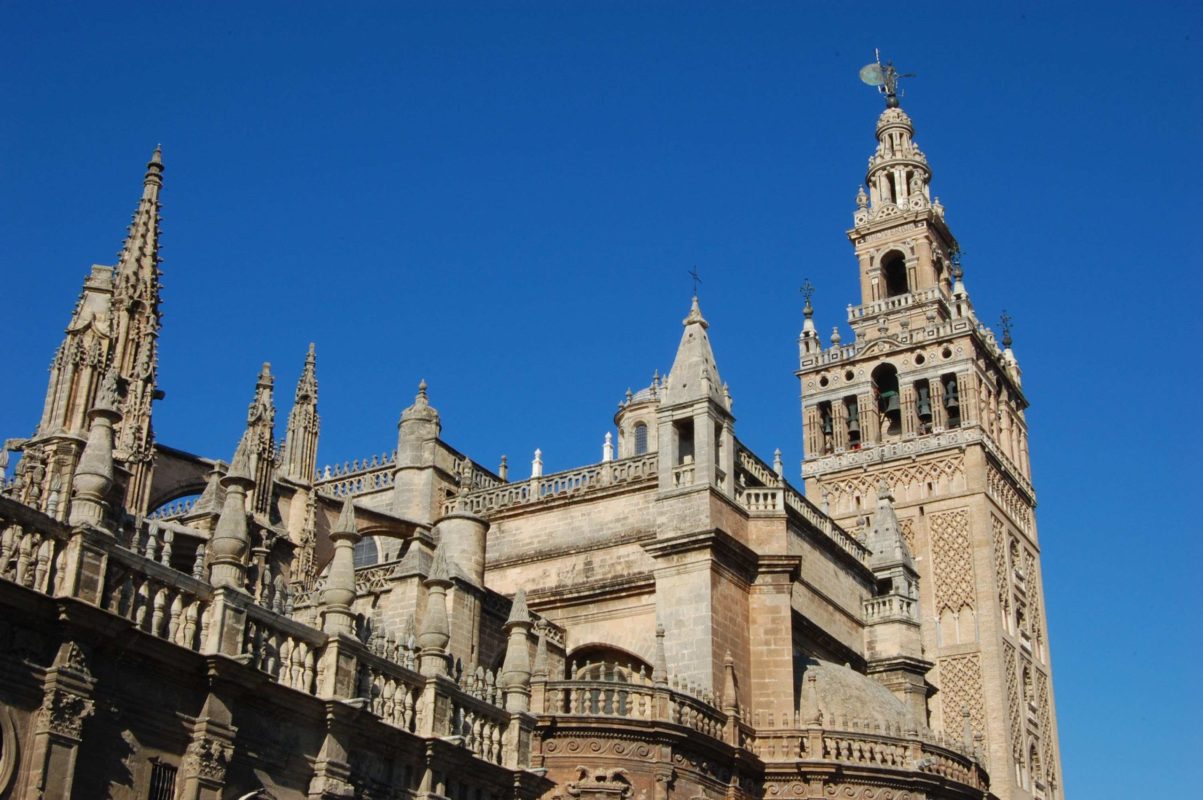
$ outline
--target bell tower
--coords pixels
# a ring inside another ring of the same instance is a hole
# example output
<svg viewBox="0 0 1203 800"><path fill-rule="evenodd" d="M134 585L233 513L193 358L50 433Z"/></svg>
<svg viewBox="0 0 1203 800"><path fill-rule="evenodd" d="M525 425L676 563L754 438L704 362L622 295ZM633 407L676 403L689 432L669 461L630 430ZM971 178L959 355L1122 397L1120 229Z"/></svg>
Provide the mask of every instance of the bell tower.
<svg viewBox="0 0 1203 800"><path fill-rule="evenodd" d="M931 168L915 141L912 120L898 105L892 66L885 70L887 105L876 124L877 147L869 159L865 185L858 190L850 238L857 260L861 302L847 309L854 340L842 343L837 327L826 347L819 338L809 299L799 347L805 458L802 467L807 493L844 527L866 533L880 491L892 493L899 528L918 570L923 658L935 665L926 678L937 688L929 703L930 727L960 740L966 712L991 777L991 790L1001 798L1061 798L1059 755L1025 419L1027 404L1008 333L1001 342L976 316L964 284L958 245L946 222L943 205L931 194Z"/></svg>

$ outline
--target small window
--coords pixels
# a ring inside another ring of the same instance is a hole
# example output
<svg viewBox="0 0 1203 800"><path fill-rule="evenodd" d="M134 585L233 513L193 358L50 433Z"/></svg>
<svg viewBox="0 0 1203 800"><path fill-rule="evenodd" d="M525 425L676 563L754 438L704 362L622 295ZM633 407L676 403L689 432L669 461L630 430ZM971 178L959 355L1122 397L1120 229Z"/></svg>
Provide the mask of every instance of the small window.
<svg viewBox="0 0 1203 800"><path fill-rule="evenodd" d="M147 800L174 800L177 770L175 766L156 761L152 765L151 780Z"/></svg>
<svg viewBox="0 0 1203 800"><path fill-rule="evenodd" d="M371 566L380 562L380 556L379 547L375 537L368 536L363 538L354 546L353 555L353 566L357 569L363 567Z"/></svg>
<svg viewBox="0 0 1203 800"><path fill-rule="evenodd" d="M648 453L648 427L644 422L638 422L634 427L634 447L635 455L642 455Z"/></svg>

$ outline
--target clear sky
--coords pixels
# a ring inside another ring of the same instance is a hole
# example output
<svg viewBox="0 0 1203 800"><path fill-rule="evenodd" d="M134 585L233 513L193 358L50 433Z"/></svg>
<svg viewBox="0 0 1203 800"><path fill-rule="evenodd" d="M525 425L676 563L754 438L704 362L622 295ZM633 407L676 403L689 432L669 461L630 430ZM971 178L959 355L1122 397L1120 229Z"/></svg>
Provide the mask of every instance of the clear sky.
<svg viewBox="0 0 1203 800"><path fill-rule="evenodd" d="M505 453L520 477L539 446L549 472L596 461L618 400L671 364L696 265L719 368L734 396L738 436L767 458L779 446L795 484L802 453L796 339L802 323L798 286L809 277L824 337L857 299L856 264L846 237L882 101L856 77L876 46L915 77L902 100L935 172L933 186L965 251L966 285L983 320L1010 311L1026 388L1066 789L1075 798L1187 792L1200 739L1200 517L1187 502L1199 484L1200 323L1203 4L1000 4L989 13L948 3L135 4L0 4L0 295L6 303L0 437L29 435L37 422L48 365L90 264L114 262L153 146L164 143L163 320L155 426L161 442L228 460L235 446L262 360L278 374L279 435L308 342L317 342L323 463L392 450L397 418L424 376L450 443L489 465Z"/></svg>

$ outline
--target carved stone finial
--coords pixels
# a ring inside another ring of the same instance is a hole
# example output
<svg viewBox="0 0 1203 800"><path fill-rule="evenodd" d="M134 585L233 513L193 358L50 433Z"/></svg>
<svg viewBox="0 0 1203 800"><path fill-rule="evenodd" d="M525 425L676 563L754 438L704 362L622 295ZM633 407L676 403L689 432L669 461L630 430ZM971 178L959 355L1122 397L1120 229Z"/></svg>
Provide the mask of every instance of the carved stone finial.
<svg viewBox="0 0 1203 800"><path fill-rule="evenodd" d="M656 629L655 638L655 645L652 680L655 686L668 687L668 672L666 654L664 641L665 639L665 629L662 624L658 624Z"/></svg>

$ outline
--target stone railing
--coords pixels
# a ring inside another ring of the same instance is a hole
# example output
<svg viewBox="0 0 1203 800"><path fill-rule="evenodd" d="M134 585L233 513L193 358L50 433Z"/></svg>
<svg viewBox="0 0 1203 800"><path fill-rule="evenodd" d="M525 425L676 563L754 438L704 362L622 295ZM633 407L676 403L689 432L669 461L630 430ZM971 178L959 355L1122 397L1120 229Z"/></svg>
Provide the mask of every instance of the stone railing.
<svg viewBox="0 0 1203 800"><path fill-rule="evenodd" d="M356 473L328 479L324 478L315 483L315 487L318 492L325 495L341 498L378 491L393 486L394 480L394 468L391 463L383 466L378 466Z"/></svg>
<svg viewBox="0 0 1203 800"><path fill-rule="evenodd" d="M59 593L64 572L64 560L68 536L65 528L58 524L41 529L18 516L6 514L0 509L0 577L40 593L54 595ZM6 506L16 505L9 501Z"/></svg>
<svg viewBox="0 0 1203 800"><path fill-rule="evenodd" d="M479 758L492 763L502 763L502 739L509 720L509 714L489 697L479 698L466 693L452 696L450 728L450 736L461 738L463 746Z"/></svg>
<svg viewBox="0 0 1203 800"><path fill-rule="evenodd" d="M744 488L737 490L737 500L751 513L780 513L791 511L857 561L867 565L871 552L786 482L779 487L764 487Z"/></svg>
<svg viewBox="0 0 1203 800"><path fill-rule="evenodd" d="M737 443L737 466L749 474L765 487L780 486L784 479L751 451L742 445Z"/></svg>
<svg viewBox="0 0 1203 800"><path fill-rule="evenodd" d="M792 487L786 484L784 494L786 507L796 512L804 519L834 542L842 549L858 561L867 564L871 551L859 542Z"/></svg>
<svg viewBox="0 0 1203 800"><path fill-rule="evenodd" d="M880 620L895 618L917 619L915 607L917 602L910 598L895 594L865 599L863 606L864 622L869 623Z"/></svg>
<svg viewBox="0 0 1203 800"><path fill-rule="evenodd" d="M337 497L355 496L388 488L394 485L394 474L396 470L395 452L327 466L317 471L315 486L320 493ZM464 457L457 455L452 457L450 468L455 476L461 475L465 461L472 464L471 491L477 491L504 485L501 480Z"/></svg>
<svg viewBox="0 0 1203 800"><path fill-rule="evenodd" d="M418 727L418 713L425 679L413 669L412 652L406 651L410 656L406 665L372 654L361 654L359 661L358 688L359 694L366 702L367 709L387 723L414 733Z"/></svg>
<svg viewBox="0 0 1203 800"><path fill-rule="evenodd" d="M147 519L157 520L175 518L181 517L192 511L200 497L196 496L172 501L164 504L155 509L147 515Z"/></svg>
<svg viewBox="0 0 1203 800"><path fill-rule="evenodd" d="M257 605L252 604L246 607L246 620L241 653L249 658L249 665L265 673L280 684L307 694L314 694L317 659L327 640L325 633Z"/></svg>
<svg viewBox="0 0 1203 800"><path fill-rule="evenodd" d="M859 306L848 306L848 322L851 323L863 318L887 312L894 311L932 301L946 299L940 287L934 287L920 291L902 294Z"/></svg>
<svg viewBox="0 0 1203 800"><path fill-rule="evenodd" d="M883 768L893 770L906 770L934 775L982 791L988 788L987 773L975 754L943 743L933 734L921 735L914 731L895 730L891 732L831 729L818 725L776 729L754 727L747 746L770 767L774 763L821 762L855 765L862 768Z"/></svg>
<svg viewBox="0 0 1203 800"><path fill-rule="evenodd" d="M315 699L363 702L365 709L385 723L417 735L456 741L481 759L512 768L523 766L519 754L529 752L529 732L504 707L504 695L491 672L426 677L416 672L417 649L412 640L400 643L389 637L379 637L366 644L345 636L333 636L256 602L247 592L227 587L214 587L205 580L204 549L197 548L199 569L192 564L191 550L184 559L197 576L172 567L172 546L185 528L169 522L128 520L116 536L92 528L74 529L8 498L0 498L0 579L41 595L80 601L127 621L134 630L194 653L225 658L263 674L276 685ZM508 726L518 724L511 736Z"/></svg>
<svg viewBox="0 0 1203 800"><path fill-rule="evenodd" d="M546 714L596 718L612 718L651 722L670 722L717 740L725 740L729 716L714 707L711 702L665 685L656 685L648 675L621 670L601 669L596 678L546 681L539 686L543 699L542 712Z"/></svg>
<svg viewBox="0 0 1203 800"><path fill-rule="evenodd" d="M109 551L100 602L102 608L133 623L134 627L158 638L164 639L192 651L201 651L206 641L211 621L212 588L206 583L172 569L150 557L119 547L111 547ZM170 557L169 548L159 549L160 556ZM148 541L155 542L155 537L148 537Z"/></svg>
<svg viewBox="0 0 1203 800"><path fill-rule="evenodd" d="M487 489L470 492L463 498L467 511L476 514L486 514L514 507L577 496L612 487L655 479L658 464L656 454L652 453L625 459L601 463L578 469L548 475L523 481L503 484ZM444 503L444 513L451 513L460 498L455 498Z"/></svg>

